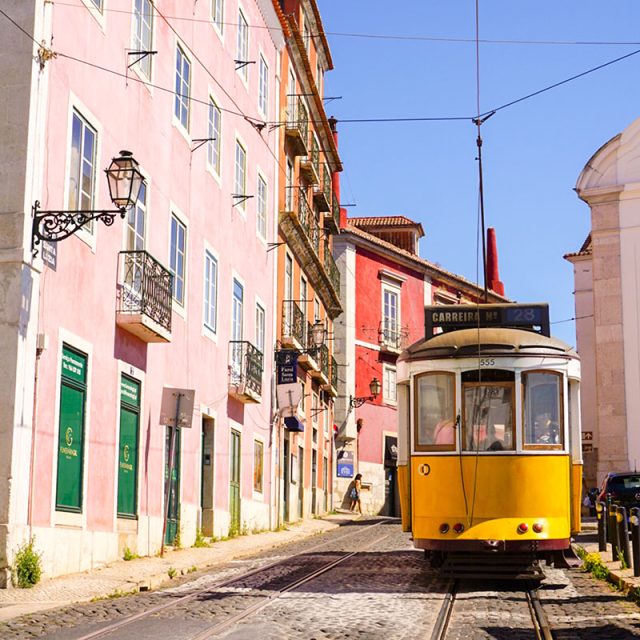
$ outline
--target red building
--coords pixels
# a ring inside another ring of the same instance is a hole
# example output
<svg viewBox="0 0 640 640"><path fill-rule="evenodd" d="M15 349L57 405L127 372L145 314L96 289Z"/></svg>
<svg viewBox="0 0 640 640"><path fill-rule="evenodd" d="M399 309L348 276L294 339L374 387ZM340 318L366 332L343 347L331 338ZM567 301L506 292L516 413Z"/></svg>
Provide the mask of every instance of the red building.
<svg viewBox="0 0 640 640"><path fill-rule="evenodd" d="M485 293L480 286L419 257L419 239L424 236L422 226L403 216L367 217L347 218L343 209L341 217L341 233L334 238L334 253L341 275L341 298L344 312L334 323L334 352L340 372L340 389L335 414L338 429L336 437L337 459L334 504L348 507L348 491L356 472L363 475L362 507L365 513L398 514L399 506L396 499L395 464L397 435L396 359L403 349L424 336L424 305L481 302ZM488 296L488 302L506 301L499 277L494 232L489 229L487 265L489 269L487 280L492 288Z"/></svg>

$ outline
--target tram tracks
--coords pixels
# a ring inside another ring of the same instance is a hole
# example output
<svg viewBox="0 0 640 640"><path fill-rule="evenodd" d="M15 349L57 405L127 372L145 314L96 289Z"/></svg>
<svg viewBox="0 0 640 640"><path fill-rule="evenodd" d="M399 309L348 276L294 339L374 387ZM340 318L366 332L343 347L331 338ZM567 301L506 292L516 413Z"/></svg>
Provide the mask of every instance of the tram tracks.
<svg viewBox="0 0 640 640"><path fill-rule="evenodd" d="M554 636L547 616L542 605L537 588L521 590L524 594L534 631L537 640L554 640ZM455 580L449 583L447 591L445 595L429 640L446 640L447 634L457 598L461 588L461 580ZM518 591L513 591L509 593L518 593ZM499 602L498 597L495 602Z"/></svg>
<svg viewBox="0 0 640 640"><path fill-rule="evenodd" d="M190 633L186 638L190 640L205 640L214 636L263 609L285 594L326 573L360 553L374 546L389 537L389 532L363 543L359 543L356 551L326 551L328 547L339 545L345 540L357 535L364 538L365 533L380 527L387 520L382 520L366 527L357 529L336 539L316 545L302 552L208 585L204 588L195 590L173 600L134 614L77 638L77 640L92 640L102 638L137 638L136 628L155 616L162 615L185 605L197 606L197 601L204 602L208 599L212 600L236 588L240 591L248 591L243 585L252 578L258 580L270 571L286 570L295 564L295 560L313 565L312 556L324 554L332 557L321 562L321 566L308 570L292 578L284 576L264 580L283 584L271 589L266 595L257 587L256 601L246 606L240 606L233 614L225 613L219 621L214 620L194 634Z"/></svg>

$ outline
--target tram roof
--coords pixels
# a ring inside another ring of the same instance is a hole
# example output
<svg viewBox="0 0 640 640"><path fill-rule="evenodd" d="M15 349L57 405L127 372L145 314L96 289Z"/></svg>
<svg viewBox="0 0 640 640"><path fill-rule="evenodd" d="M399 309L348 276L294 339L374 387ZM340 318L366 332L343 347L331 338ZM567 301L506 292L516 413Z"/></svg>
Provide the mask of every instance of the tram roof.
<svg viewBox="0 0 640 640"><path fill-rule="evenodd" d="M545 336L533 331L509 328L491 327L493 328L465 329L438 334L426 340L418 341L412 345L400 356L399 360L412 360L418 357L455 357L476 356L480 354L524 355L529 354L561 355L577 358L577 353L574 348L555 338Z"/></svg>

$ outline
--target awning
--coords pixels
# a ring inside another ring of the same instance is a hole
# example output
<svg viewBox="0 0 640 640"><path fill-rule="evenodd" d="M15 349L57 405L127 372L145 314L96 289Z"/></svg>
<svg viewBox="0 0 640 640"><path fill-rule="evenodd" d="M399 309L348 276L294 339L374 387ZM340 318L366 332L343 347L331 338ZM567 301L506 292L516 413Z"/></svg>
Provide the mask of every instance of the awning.
<svg viewBox="0 0 640 640"><path fill-rule="evenodd" d="M290 431L303 432L304 430L304 423L300 421L297 417L293 416L285 417L284 420L285 428Z"/></svg>

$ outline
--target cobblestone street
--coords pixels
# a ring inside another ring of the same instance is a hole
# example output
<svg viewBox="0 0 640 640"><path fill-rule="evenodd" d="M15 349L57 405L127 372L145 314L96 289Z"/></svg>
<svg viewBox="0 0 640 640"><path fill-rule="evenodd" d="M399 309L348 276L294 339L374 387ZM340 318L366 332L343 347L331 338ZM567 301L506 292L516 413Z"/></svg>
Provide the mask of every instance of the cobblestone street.
<svg viewBox="0 0 640 640"><path fill-rule="evenodd" d="M306 640L360 639L385 640L429 638L450 583L425 563L422 552L413 549L408 535L401 532L397 522L357 521L330 532L240 561L230 563L216 571L197 573L167 589L52 610L12 620L0 627L0 638L17 640L42 637L60 640L79 639L126 618L163 605L172 605L98 637L107 638L156 639L169 636L187 640L207 633L222 622L232 622L212 638L273 640L287 638ZM547 569L540 596L555 639L617 640L640 637L640 608L606 584L579 570ZM486 638L527 640L535 635L524 591L517 586L486 582L460 584L446 637L459 640ZM293 578L299 578L365 545L370 545L331 569L288 592L275 597ZM232 618L251 605L263 604L271 597L270 605L234 624ZM237 577L237 581L218 588L214 586Z"/></svg>

